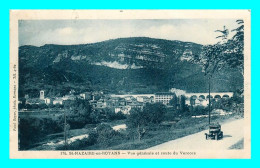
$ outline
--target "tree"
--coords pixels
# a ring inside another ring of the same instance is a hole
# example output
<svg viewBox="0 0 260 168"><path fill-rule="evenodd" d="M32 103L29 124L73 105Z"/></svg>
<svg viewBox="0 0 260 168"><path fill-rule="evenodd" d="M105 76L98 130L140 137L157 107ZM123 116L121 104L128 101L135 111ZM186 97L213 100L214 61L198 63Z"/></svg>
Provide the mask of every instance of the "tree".
<svg viewBox="0 0 260 168"><path fill-rule="evenodd" d="M219 32L222 34L218 36L215 38L219 38L223 39L219 42L217 43L226 42L228 39L229 31L224 25L223 30L217 30L214 32Z"/></svg>
<svg viewBox="0 0 260 168"><path fill-rule="evenodd" d="M106 124L101 124L96 128L97 136L98 134L97 141L97 142L105 147L106 147L115 142L116 138L119 138L120 137L120 133L114 130L113 129L110 125Z"/></svg>
<svg viewBox="0 0 260 168"><path fill-rule="evenodd" d="M244 75L244 21L242 20L236 20L238 27L230 31L235 33L231 39L227 39L229 38L222 39L222 46L223 58L225 61L225 65L229 66L231 68L238 69L243 77ZM225 36L225 32L221 31L218 31L222 33L222 36ZM243 92L243 88L241 88L242 94Z"/></svg>
<svg viewBox="0 0 260 168"><path fill-rule="evenodd" d="M141 140L141 139L144 135L146 132L148 128L150 128L155 125L159 125L163 120L166 113L166 106L160 103L151 104L147 103L144 107L143 110L136 108L134 108L130 110L130 114L127 119L127 127L130 129L135 129L138 135L138 139Z"/></svg>
<svg viewBox="0 0 260 168"><path fill-rule="evenodd" d="M145 131L147 124L146 119L144 118L142 110L137 108L132 108L130 111L130 115L128 117L126 122L127 126L127 128L131 130L134 129L135 129L138 135L138 140L140 141L144 134L146 130Z"/></svg>
<svg viewBox="0 0 260 168"><path fill-rule="evenodd" d="M68 125L69 123L72 129L76 129L84 127L86 124L91 123L95 123L97 122L97 118L95 118L93 113L96 111L93 111L91 106L88 101L80 99L75 99L77 100L68 100L64 102L64 107L65 107L64 111L66 114Z"/></svg>
<svg viewBox="0 0 260 168"><path fill-rule="evenodd" d="M227 65L232 68L238 68L242 75L244 75L244 31L244 21L242 20L237 20L238 27L230 31L235 33L231 39L227 39L229 30L225 28L225 25L223 31L219 30L215 31L221 33L221 35L216 38L221 38L221 41L218 43L223 45L221 45L222 48L223 58L225 61L225 65Z"/></svg>
<svg viewBox="0 0 260 168"><path fill-rule="evenodd" d="M237 20L238 27L237 28L232 30L232 32L235 32L235 35L227 42L226 59L228 65L232 68L238 68L243 76L244 74L244 21L242 20Z"/></svg>
<svg viewBox="0 0 260 168"><path fill-rule="evenodd" d="M99 123L101 118L101 115L99 110L95 110L94 108L91 108L90 119L91 119L91 123Z"/></svg>
<svg viewBox="0 0 260 168"><path fill-rule="evenodd" d="M146 119L145 117L147 123L150 124L159 124L163 121L164 117L164 116L166 113L167 112L166 107L165 105L161 103L157 103L151 104L148 103L144 106L143 111L143 116L146 117Z"/></svg>
<svg viewBox="0 0 260 168"><path fill-rule="evenodd" d="M228 38L229 31L224 26L224 30L216 30L216 32L220 32L222 33L221 35L216 37L217 38L221 38L221 39L217 44L211 45L207 45L203 47L202 52L202 53L193 57L193 61L196 63L198 63L202 66L204 74L208 79L209 102L209 125L210 123L210 117L211 107L210 109L211 102L210 98L211 88L211 80L215 72L218 71L224 67L226 61L225 60L226 56L225 58L227 47L226 42Z"/></svg>
<svg viewBox="0 0 260 168"><path fill-rule="evenodd" d="M180 98L180 110L181 112L185 112L186 108L186 97L183 95L181 95Z"/></svg>
<svg viewBox="0 0 260 168"><path fill-rule="evenodd" d="M191 96L190 99L190 104L191 110L190 110L193 115L194 110L193 106L194 108L196 98L193 97L195 96ZM196 113L195 116L196 118Z"/></svg>
<svg viewBox="0 0 260 168"><path fill-rule="evenodd" d="M201 63L206 76L208 76L209 82L209 98L210 96L210 81L214 73L222 68L226 65L227 65L232 68L237 68L241 73L244 77L244 21L242 20L237 20L238 26L236 29L232 30L236 34L230 39L228 39L229 31L224 25L224 30L216 30L216 32L220 32L222 34L216 37L221 39L217 44L204 46L202 52L202 54L194 56L194 62ZM210 97L209 99L209 124L210 122Z"/></svg>
<svg viewBox="0 0 260 168"><path fill-rule="evenodd" d="M48 107L46 104L42 103L37 106L42 110L43 109L47 109Z"/></svg>
<svg viewBox="0 0 260 168"><path fill-rule="evenodd" d="M169 102L169 104L173 106L174 110L178 109L177 108L177 100L178 102L176 94L174 92L173 97Z"/></svg>
<svg viewBox="0 0 260 168"><path fill-rule="evenodd" d="M115 115L116 117L116 115L115 111L112 111L111 108L107 108L103 109L103 111L104 115L105 113L106 118L108 121L112 121L116 119Z"/></svg>
<svg viewBox="0 0 260 168"><path fill-rule="evenodd" d="M217 44L204 46L201 54L194 57L194 61L202 65L204 74L208 79L208 83L209 101L209 125L210 123L210 110L211 112L210 106L210 102L211 84L211 80L213 75L216 71L221 69L223 65L224 60L223 57L222 47L220 46L224 45L219 43Z"/></svg>

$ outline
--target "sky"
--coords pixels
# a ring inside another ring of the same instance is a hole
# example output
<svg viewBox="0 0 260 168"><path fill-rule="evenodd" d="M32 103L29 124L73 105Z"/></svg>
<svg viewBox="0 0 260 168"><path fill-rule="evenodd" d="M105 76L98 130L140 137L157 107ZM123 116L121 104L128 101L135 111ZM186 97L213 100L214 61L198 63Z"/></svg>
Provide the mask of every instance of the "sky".
<svg viewBox="0 0 260 168"><path fill-rule="evenodd" d="M204 45L217 43L218 39L215 38L219 35L215 30L223 30L223 26L231 30L237 27L236 19L190 19L154 20L142 20L137 20L19 20L19 46L28 45L41 46L47 44L58 44L62 45L81 44L93 43L112 39L130 37L146 37L173 40L177 40L196 43ZM230 38L233 32L230 32Z"/></svg>

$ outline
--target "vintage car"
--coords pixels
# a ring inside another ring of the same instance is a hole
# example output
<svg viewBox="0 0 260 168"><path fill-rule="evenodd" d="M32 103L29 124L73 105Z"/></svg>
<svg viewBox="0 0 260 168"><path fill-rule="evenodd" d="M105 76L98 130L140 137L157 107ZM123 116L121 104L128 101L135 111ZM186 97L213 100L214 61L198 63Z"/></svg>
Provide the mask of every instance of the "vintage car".
<svg viewBox="0 0 260 168"><path fill-rule="evenodd" d="M206 139L213 139L218 140L223 138L223 132L221 130L221 125L217 123L218 124L211 124L209 127L209 133L205 133L206 137Z"/></svg>

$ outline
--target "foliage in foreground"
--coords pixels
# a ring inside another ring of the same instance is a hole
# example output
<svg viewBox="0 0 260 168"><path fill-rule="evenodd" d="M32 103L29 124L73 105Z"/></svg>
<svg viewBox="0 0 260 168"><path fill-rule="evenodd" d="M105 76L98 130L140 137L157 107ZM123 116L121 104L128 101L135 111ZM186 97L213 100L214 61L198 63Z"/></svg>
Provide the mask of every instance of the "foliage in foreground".
<svg viewBox="0 0 260 168"><path fill-rule="evenodd" d="M150 104L148 102L143 109L134 108L136 109L131 109L130 114L127 119L127 127L133 138L136 138L135 133L137 134L137 137L140 141L149 128L150 128L154 125L158 125L162 122L167 111L166 108L166 106L160 103Z"/></svg>
<svg viewBox="0 0 260 168"><path fill-rule="evenodd" d="M126 136L123 134L117 131L113 130L113 129L110 125L106 124L100 124L97 128L92 131L88 136L88 138L85 138L81 140L78 140L69 144L66 146L62 145L57 147L56 149L59 150L78 150L87 149L92 146L94 145L99 147L106 148L113 145L117 144L126 139Z"/></svg>

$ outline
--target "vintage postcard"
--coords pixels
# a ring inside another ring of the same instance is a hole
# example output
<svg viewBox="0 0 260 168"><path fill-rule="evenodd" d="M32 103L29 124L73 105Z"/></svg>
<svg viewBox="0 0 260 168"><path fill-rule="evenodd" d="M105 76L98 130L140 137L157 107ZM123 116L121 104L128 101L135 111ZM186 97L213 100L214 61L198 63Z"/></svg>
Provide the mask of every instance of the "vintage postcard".
<svg viewBox="0 0 260 168"><path fill-rule="evenodd" d="M160 159L219 158L251 158L251 74L250 70L251 48L251 10L246 10L10 10L10 158L71 158L75 159L110 158Z"/></svg>

